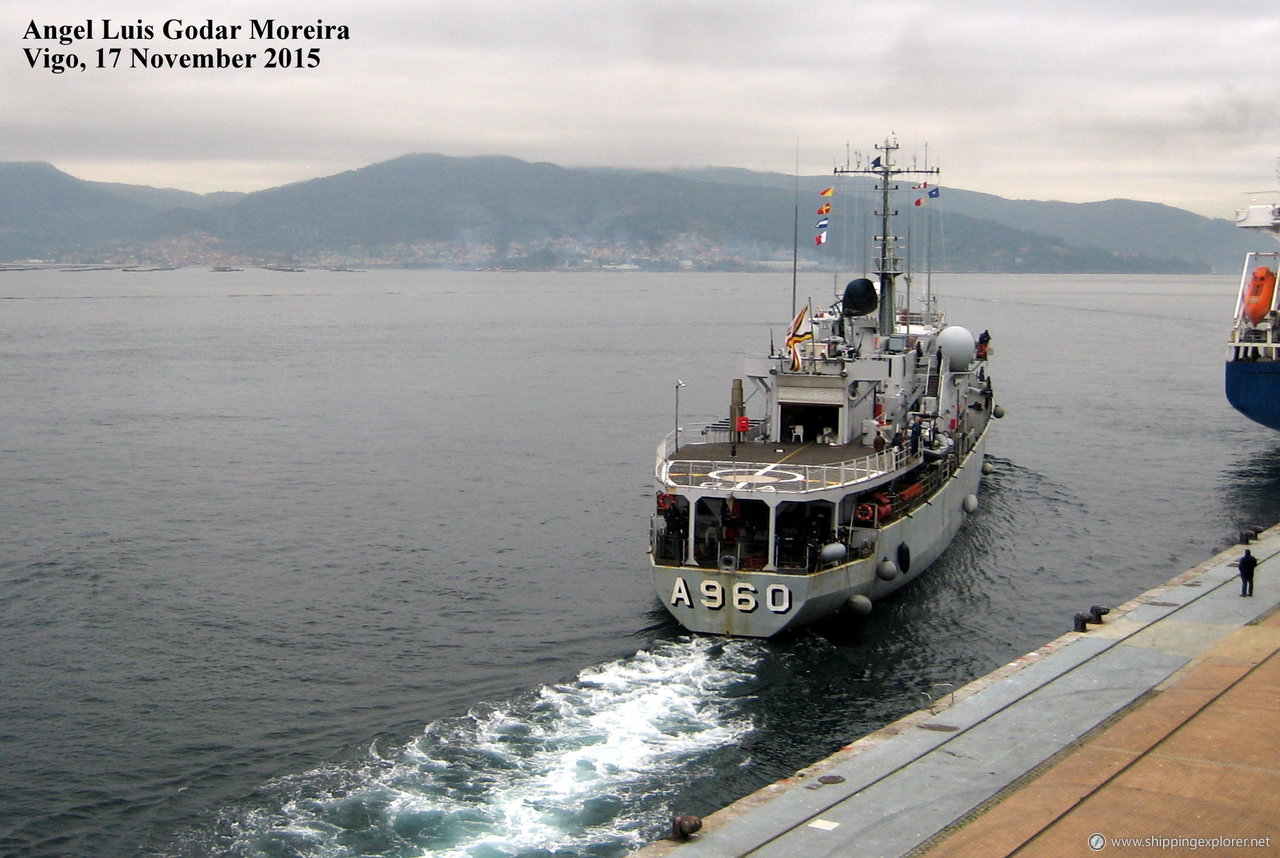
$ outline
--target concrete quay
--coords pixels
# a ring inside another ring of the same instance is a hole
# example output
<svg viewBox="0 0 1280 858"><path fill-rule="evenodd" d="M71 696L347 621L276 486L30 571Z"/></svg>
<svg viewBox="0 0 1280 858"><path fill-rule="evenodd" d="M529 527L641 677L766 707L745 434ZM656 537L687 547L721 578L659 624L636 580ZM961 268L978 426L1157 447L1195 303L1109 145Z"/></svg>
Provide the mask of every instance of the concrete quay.
<svg viewBox="0 0 1280 858"><path fill-rule="evenodd" d="M996 858L1000 856L1157 855L1213 854L1239 856L1280 854L1280 559L1280 525L1205 562L1118 608L1083 632L1070 632L942 699L850 744L841 751L704 819L702 830L687 842L662 841L640 849L631 858ZM1247 546L1258 559L1256 597L1243 597L1235 563Z"/></svg>

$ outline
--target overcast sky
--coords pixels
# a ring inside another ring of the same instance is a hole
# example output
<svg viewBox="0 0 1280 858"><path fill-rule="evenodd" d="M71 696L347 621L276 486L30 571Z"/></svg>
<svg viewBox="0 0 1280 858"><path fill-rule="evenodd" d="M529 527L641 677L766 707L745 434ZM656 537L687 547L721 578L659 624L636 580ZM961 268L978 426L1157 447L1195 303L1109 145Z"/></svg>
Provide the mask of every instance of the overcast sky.
<svg viewBox="0 0 1280 858"><path fill-rule="evenodd" d="M1280 4L1273 0L846 0L801 3L788 0L305 0L110 0L5 0L0 16L0 161L46 161L80 178L200 191L253 190L331 174L410 153L499 154L569 166L669 167L714 165L793 173L827 173L851 151L866 151L889 134L942 168L942 184L1018 198L1086 201L1125 197L1166 203L1213 217L1229 217L1248 191L1275 187L1280 143ZM227 52L257 54L252 70L127 69L134 47L161 53L209 52L220 46ZM350 40L274 41L247 38L250 20L346 25ZM240 38L219 43L165 39L160 28L170 19L241 26ZM70 45L25 38L29 26L80 25L92 18L98 40ZM268 48L314 48L321 62L313 69L264 69ZM102 18L154 27L153 39L103 41ZM53 75L39 49L75 54L90 68ZM123 48L117 68L96 69L98 48Z"/></svg>

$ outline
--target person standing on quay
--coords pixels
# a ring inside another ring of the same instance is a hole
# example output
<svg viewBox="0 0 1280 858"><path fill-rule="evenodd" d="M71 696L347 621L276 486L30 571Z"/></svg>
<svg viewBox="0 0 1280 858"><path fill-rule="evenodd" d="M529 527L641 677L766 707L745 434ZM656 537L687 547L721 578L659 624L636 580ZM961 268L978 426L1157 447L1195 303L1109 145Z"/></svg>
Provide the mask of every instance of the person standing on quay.
<svg viewBox="0 0 1280 858"><path fill-rule="evenodd" d="M1246 549L1243 556L1238 561L1238 566L1242 589L1241 596L1253 596L1253 584L1254 574L1257 564L1257 559L1252 555L1250 550Z"/></svg>

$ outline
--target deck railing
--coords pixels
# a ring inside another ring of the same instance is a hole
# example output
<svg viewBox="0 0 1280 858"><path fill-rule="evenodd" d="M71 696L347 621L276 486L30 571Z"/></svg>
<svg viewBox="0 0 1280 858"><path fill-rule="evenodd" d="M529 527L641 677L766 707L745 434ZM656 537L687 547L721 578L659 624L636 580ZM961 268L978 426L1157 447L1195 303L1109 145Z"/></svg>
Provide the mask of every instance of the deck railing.
<svg viewBox="0 0 1280 858"><path fill-rule="evenodd" d="M731 488L746 490L801 492L818 491L847 486L879 478L906 469L922 460L919 454L912 456L907 447L890 447L873 454L828 464L805 464L789 462L752 462L740 460L687 459L671 460L676 450L674 430L658 446L655 467L655 476L661 484L684 487ZM686 451L701 444L722 443L728 439L715 437L718 433L701 430L697 437L709 439L690 443L684 440L690 434L682 429L680 449Z"/></svg>

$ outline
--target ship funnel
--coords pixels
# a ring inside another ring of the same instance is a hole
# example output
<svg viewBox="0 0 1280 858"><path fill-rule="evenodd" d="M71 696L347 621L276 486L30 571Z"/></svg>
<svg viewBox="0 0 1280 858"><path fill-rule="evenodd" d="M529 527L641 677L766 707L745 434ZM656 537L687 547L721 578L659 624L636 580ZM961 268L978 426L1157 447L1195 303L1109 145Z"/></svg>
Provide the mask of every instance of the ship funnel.
<svg viewBox="0 0 1280 858"><path fill-rule="evenodd" d="M866 278L860 278L850 281L846 286L842 301L842 316L847 317L852 317L870 314L876 310L878 302L876 289L872 281Z"/></svg>

